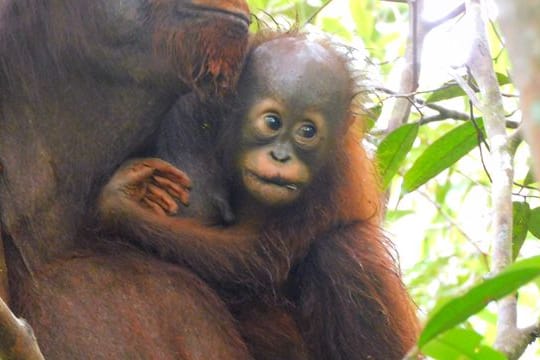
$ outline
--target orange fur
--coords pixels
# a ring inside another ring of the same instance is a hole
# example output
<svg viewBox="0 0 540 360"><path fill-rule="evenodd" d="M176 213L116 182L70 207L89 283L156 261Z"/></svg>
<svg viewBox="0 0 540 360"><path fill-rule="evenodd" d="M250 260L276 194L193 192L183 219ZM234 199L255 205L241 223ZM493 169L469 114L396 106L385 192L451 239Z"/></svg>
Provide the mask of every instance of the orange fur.
<svg viewBox="0 0 540 360"><path fill-rule="evenodd" d="M121 192L105 200L104 222L113 231L130 235L133 240L171 260L186 265L215 289L239 321L240 330L252 352L260 359L329 359L336 360L367 359L388 360L401 359L414 344L419 328L414 307L401 280L399 269L392 254L392 246L380 227L381 194L375 170L360 143L362 132L355 118L331 119L344 129L329 147L325 163L295 202L277 208L261 205L257 214L245 216L240 223L224 227L203 225L199 220L158 215L138 205ZM238 165L234 160L239 148L244 107L238 105L229 116L229 125L222 134L225 175L235 174ZM304 39L305 35L294 32L282 34L265 33L251 42L254 48L267 41L289 36ZM241 193L243 183L235 182L231 198ZM345 66L348 60L336 52L337 64ZM352 99L354 82L351 74L349 90ZM333 53L329 42L323 41L323 45ZM351 103L350 113L356 105Z"/></svg>

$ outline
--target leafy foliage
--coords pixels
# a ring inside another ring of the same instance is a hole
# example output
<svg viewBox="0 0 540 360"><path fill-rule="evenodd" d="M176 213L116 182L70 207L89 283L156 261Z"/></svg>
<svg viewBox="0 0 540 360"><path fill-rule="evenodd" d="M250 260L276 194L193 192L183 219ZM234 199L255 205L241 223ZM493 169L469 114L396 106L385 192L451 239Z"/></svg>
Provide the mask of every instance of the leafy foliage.
<svg viewBox="0 0 540 360"><path fill-rule="evenodd" d="M376 158L380 173L383 189L386 189L397 172L401 164L410 150L418 133L419 124L405 124L387 135L380 143L377 150Z"/></svg>
<svg viewBox="0 0 540 360"><path fill-rule="evenodd" d="M513 202L513 237L512 241L513 245L513 259L517 258L520 250L526 238L527 233L529 224L530 216L531 211L528 202Z"/></svg>
<svg viewBox="0 0 540 360"><path fill-rule="evenodd" d="M533 235L538 239L540 239L540 207L536 207L530 211L530 215L528 225L528 229L532 235Z"/></svg>
<svg viewBox="0 0 540 360"><path fill-rule="evenodd" d="M472 288L463 295L454 298L437 307L432 313L425 326L420 336L418 343L420 349L438 335L462 322L485 307L490 302L501 298L513 292L523 285L540 276L540 256L536 256L513 264L495 277L486 280Z"/></svg>
<svg viewBox="0 0 540 360"><path fill-rule="evenodd" d="M437 139L430 145L425 150L416 160L403 177L402 189L402 193L408 193L416 189L440 173L456 163L460 159L478 145L480 139L484 136L482 132L483 126L482 122L478 121L475 125L473 122L468 122L452 129Z"/></svg>
<svg viewBox="0 0 540 360"><path fill-rule="evenodd" d="M444 333L435 339L431 341L423 347L423 353L436 359L457 360L503 360L507 358L504 355L483 344L482 343L482 336L473 330L454 328Z"/></svg>

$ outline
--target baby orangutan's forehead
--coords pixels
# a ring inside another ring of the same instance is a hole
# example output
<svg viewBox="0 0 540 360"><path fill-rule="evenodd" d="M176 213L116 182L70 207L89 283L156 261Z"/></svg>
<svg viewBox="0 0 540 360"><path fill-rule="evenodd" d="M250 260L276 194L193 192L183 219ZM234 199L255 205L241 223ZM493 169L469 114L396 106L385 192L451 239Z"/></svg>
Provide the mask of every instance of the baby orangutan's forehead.
<svg viewBox="0 0 540 360"><path fill-rule="evenodd" d="M337 60L335 54L318 42L303 38L287 37L272 40L260 45L254 52L254 57L264 56L269 54L273 54L285 57L289 59L294 59L299 62L314 62L327 63L333 60Z"/></svg>
<svg viewBox="0 0 540 360"><path fill-rule="evenodd" d="M308 106L313 103L323 108L328 105L335 106L345 106L350 99L349 74L342 60L333 49L326 48L323 44L302 38L287 37L275 39L261 45L253 52L248 65L248 82L256 83L258 88L266 95L291 101L297 106Z"/></svg>

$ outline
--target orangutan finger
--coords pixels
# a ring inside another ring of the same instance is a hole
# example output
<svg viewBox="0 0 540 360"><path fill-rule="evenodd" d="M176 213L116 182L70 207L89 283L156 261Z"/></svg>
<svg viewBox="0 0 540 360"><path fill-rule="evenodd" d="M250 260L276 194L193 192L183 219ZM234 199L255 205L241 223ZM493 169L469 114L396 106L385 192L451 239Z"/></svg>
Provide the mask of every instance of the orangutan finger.
<svg viewBox="0 0 540 360"><path fill-rule="evenodd" d="M160 176L165 177L185 188L191 188L191 181L188 175L184 172L167 162L160 159L154 158L149 158L151 159L146 159L145 164L154 168L158 172L160 173Z"/></svg>
<svg viewBox="0 0 540 360"><path fill-rule="evenodd" d="M130 187L137 186L142 184L150 178L154 172L154 169L148 167L141 164L132 164L120 169L113 177L111 182L120 187Z"/></svg>
<svg viewBox="0 0 540 360"><path fill-rule="evenodd" d="M178 209L178 205L171 195L165 190L153 184L149 184L147 188L148 192L147 197L151 197L151 200L155 201L164 208L167 212L172 213L176 213Z"/></svg>
<svg viewBox="0 0 540 360"><path fill-rule="evenodd" d="M143 203L153 211L159 215L167 216L167 214L161 206L147 198L143 198L142 201Z"/></svg>
<svg viewBox="0 0 540 360"><path fill-rule="evenodd" d="M154 175L153 178L157 184L168 192L173 196L179 199L184 205L189 206L189 190L186 188L181 186L174 182L169 179L160 176Z"/></svg>

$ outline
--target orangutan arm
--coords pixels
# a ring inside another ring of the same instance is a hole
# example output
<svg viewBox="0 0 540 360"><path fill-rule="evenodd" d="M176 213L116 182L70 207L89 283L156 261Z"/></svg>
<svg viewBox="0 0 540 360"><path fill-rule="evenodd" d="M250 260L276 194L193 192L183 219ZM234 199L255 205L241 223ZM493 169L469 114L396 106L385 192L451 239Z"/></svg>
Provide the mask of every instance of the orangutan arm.
<svg viewBox="0 0 540 360"><path fill-rule="evenodd" d="M257 229L234 225L225 227L205 225L193 218L183 218L171 215L181 210L173 199L179 199L184 204L188 204L190 181L185 174L162 160L150 158L131 160L122 166L103 189L98 202L99 221L106 230L125 235L145 247L158 252L160 256L188 265L204 279L233 285L250 286L260 285L266 279L272 279L269 270L272 265L272 255L261 246Z"/></svg>

